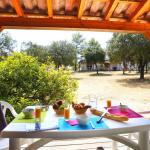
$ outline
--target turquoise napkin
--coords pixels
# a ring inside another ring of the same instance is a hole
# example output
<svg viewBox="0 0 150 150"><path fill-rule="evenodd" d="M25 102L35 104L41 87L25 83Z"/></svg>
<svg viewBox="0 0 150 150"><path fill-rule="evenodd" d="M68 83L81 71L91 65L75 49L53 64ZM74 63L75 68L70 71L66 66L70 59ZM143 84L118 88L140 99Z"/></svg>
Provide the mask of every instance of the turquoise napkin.
<svg viewBox="0 0 150 150"><path fill-rule="evenodd" d="M91 130L92 129L93 130L91 125L90 122L91 120L93 124L95 128L96 129L108 129L108 127L105 123L104 121L100 121L102 122L98 124L97 123L96 121L100 118L98 117L93 117L91 118L90 118L86 125L82 126L78 124L79 125L72 126L67 122L63 119L65 118L60 118L58 124L59 130Z"/></svg>

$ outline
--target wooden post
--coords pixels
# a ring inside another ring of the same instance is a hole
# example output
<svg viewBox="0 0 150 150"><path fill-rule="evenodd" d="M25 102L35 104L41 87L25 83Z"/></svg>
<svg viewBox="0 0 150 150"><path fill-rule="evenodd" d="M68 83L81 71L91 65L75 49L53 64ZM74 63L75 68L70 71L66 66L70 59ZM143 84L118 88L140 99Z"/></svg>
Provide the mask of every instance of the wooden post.
<svg viewBox="0 0 150 150"><path fill-rule="evenodd" d="M150 32L145 32L144 34L147 39L150 40Z"/></svg>
<svg viewBox="0 0 150 150"><path fill-rule="evenodd" d="M0 32L2 32L4 28L3 26L0 26Z"/></svg>

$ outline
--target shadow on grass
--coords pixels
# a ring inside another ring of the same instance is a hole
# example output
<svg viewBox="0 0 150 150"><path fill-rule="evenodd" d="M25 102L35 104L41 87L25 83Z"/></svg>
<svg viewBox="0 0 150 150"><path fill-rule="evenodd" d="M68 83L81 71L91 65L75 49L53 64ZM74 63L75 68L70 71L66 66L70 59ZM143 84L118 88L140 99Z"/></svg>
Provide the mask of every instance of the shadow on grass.
<svg viewBox="0 0 150 150"><path fill-rule="evenodd" d="M108 73L102 73L96 74L98 73L93 73L89 75L92 76L112 76L112 74Z"/></svg>
<svg viewBox="0 0 150 150"><path fill-rule="evenodd" d="M144 88L148 89L146 88L150 88L150 78L146 78L143 80L142 80L138 78L134 78L132 79L118 79L117 82L118 82L123 86L133 88L139 87Z"/></svg>
<svg viewBox="0 0 150 150"><path fill-rule="evenodd" d="M132 76L139 75L139 73L126 73L121 75L125 76Z"/></svg>

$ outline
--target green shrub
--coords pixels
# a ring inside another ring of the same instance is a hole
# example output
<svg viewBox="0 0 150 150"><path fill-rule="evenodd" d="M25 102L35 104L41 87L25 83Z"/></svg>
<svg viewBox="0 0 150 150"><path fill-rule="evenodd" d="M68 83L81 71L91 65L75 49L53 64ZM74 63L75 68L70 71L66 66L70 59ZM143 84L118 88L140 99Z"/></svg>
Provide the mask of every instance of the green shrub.
<svg viewBox="0 0 150 150"><path fill-rule="evenodd" d="M74 100L75 92L77 88L77 81L72 78L71 76L71 72L64 69L63 67L58 70L56 70L54 64L50 62L46 64L39 64L36 58L27 55L23 53L14 53L5 60L1 62L0 63L0 98L6 100L10 103L16 108L18 112L28 105L32 105L36 103L38 101L43 104L50 104L54 102L55 100L59 99L63 99L70 103L70 102Z"/></svg>

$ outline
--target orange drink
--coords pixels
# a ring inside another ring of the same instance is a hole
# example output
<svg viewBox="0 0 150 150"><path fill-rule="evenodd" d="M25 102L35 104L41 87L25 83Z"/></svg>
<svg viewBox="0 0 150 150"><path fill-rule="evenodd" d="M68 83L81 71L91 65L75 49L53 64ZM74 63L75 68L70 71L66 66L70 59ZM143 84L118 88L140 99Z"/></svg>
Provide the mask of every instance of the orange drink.
<svg viewBox="0 0 150 150"><path fill-rule="evenodd" d="M107 108L110 108L111 106L111 100L107 100Z"/></svg>
<svg viewBox="0 0 150 150"><path fill-rule="evenodd" d="M35 118L36 118L40 119L41 117L41 109L42 108L39 107L35 108Z"/></svg>
<svg viewBox="0 0 150 150"><path fill-rule="evenodd" d="M64 108L64 117L65 119L69 119L70 117L70 109L68 108Z"/></svg>

